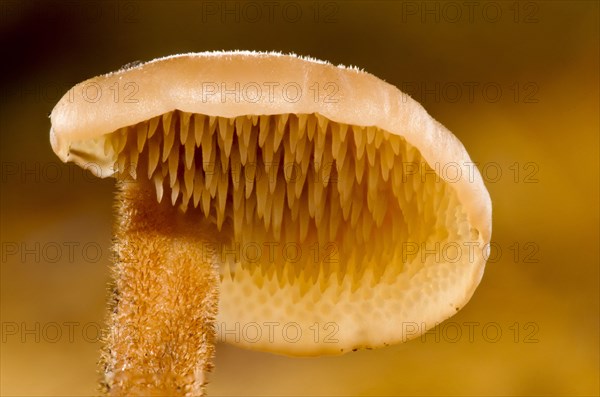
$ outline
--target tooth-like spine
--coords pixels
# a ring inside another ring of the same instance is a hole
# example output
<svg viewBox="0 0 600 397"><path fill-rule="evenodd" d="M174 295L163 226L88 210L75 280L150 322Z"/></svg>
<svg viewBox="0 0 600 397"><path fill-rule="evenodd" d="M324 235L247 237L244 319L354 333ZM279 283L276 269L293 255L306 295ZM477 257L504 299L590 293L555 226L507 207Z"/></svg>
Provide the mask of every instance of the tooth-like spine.
<svg viewBox="0 0 600 397"><path fill-rule="evenodd" d="M254 121L254 117L256 117L256 122L252 121L252 123L248 118L244 119L242 127L241 136L240 134L241 139L238 139L238 142L243 142L244 146L248 147L251 138L251 134L253 130L257 131L255 130L257 129L252 126L256 126L258 121L258 116L252 116Z"/></svg>
<svg viewBox="0 0 600 397"><path fill-rule="evenodd" d="M377 149L379 149L383 141L384 137L382 130L376 129L375 135L375 139L374 141L376 150Z"/></svg>
<svg viewBox="0 0 600 397"><path fill-rule="evenodd" d="M227 130L231 120L226 117L218 117L217 120L217 130L219 135L224 142L227 134Z"/></svg>
<svg viewBox="0 0 600 397"><path fill-rule="evenodd" d="M273 154L273 158L270 164L265 164L265 170L267 174L269 181L269 191L271 194L275 191L275 187L277 183L279 176L278 172L279 170L279 166L281 155L281 151L278 151Z"/></svg>
<svg viewBox="0 0 600 397"><path fill-rule="evenodd" d="M163 193L164 193L163 180L162 174L160 172L156 172L158 173L155 173L152 179L153 179L155 187L157 197L157 201L160 203L162 201Z"/></svg>
<svg viewBox="0 0 600 397"><path fill-rule="evenodd" d="M312 183L314 186L313 192L314 196L315 214L315 218L317 218L317 215L322 214L323 208L324 210L325 204L326 196L323 195L324 188L322 183L318 179L316 176L315 179ZM320 224L321 219L319 218L316 225Z"/></svg>
<svg viewBox="0 0 600 397"><path fill-rule="evenodd" d="M190 191L187 190L185 184L180 184L181 194L182 199L181 203L179 207L181 211L185 213L187 210L189 204L189 200L191 195Z"/></svg>
<svg viewBox="0 0 600 397"><path fill-rule="evenodd" d="M121 129L117 132L118 140L118 146L115 151L115 153L119 154L123 151L126 146L128 137L129 127L126 127Z"/></svg>
<svg viewBox="0 0 600 397"><path fill-rule="evenodd" d="M273 231L277 240L279 240L281 231L281 225L283 217L284 204L285 196L285 185L281 183L278 185L274 195L272 211L273 211L272 219Z"/></svg>
<svg viewBox="0 0 600 397"><path fill-rule="evenodd" d="M294 179L296 171L295 157L290 148L290 142L284 140L283 161L283 165L282 170L283 174L286 184L291 185L290 182Z"/></svg>
<svg viewBox="0 0 600 397"><path fill-rule="evenodd" d="M390 135L389 142L395 155L397 156L400 154L401 142L400 137L399 137L395 135Z"/></svg>
<svg viewBox="0 0 600 397"><path fill-rule="evenodd" d="M244 168L245 193L245 199L249 199L252 193L255 183L256 171L259 165L255 163L245 167Z"/></svg>
<svg viewBox="0 0 600 397"><path fill-rule="evenodd" d="M258 141L258 145L262 148L265 142L267 137L269 134L269 127L271 116L263 115L265 116L260 116L259 130Z"/></svg>
<svg viewBox="0 0 600 397"><path fill-rule="evenodd" d="M319 130L316 135L314 150L313 157L314 155L313 164L315 172L319 172L318 171L321 166L322 158L325 147L326 130Z"/></svg>
<svg viewBox="0 0 600 397"><path fill-rule="evenodd" d="M187 112L180 112L180 141L181 145L183 145L188 141L188 137L190 125L190 122L191 114Z"/></svg>
<svg viewBox="0 0 600 397"><path fill-rule="evenodd" d="M234 119L230 119L226 126L225 137L223 138L223 142L224 146L223 147L226 157L230 157L231 150L233 143L234 132L235 128Z"/></svg>
<svg viewBox="0 0 600 397"><path fill-rule="evenodd" d="M195 152L195 140L194 135L190 134L187 136L187 140L184 145L185 155L186 168L191 168L193 164Z"/></svg>
<svg viewBox="0 0 600 397"><path fill-rule="evenodd" d="M276 117L277 121L276 129L274 128L273 150L278 150L280 144L285 133L287 123L289 115L287 112Z"/></svg>
<svg viewBox="0 0 600 397"><path fill-rule="evenodd" d="M119 153L117 163L118 163L117 166L118 172L121 176L122 175L125 173L127 157L126 153L124 151Z"/></svg>
<svg viewBox="0 0 600 397"><path fill-rule="evenodd" d="M179 194L179 181L175 181L175 182L171 188L171 202L174 207Z"/></svg>
<svg viewBox="0 0 600 397"><path fill-rule="evenodd" d="M185 196L186 193L184 192L182 196L182 202L179 207L180 211L184 213L188 211L187 210L189 205L189 197Z"/></svg>
<svg viewBox="0 0 600 397"><path fill-rule="evenodd" d="M248 149L246 145L242 142L238 141L239 156L241 164L242 165L246 165L248 154Z"/></svg>
<svg viewBox="0 0 600 397"><path fill-rule="evenodd" d="M169 157L171 153L171 150L174 144L176 132L174 126L175 123L171 121L169 116L169 124L168 122L169 129L164 129L165 133L163 143L163 152L162 161L165 162ZM163 129L166 125L165 118L163 118Z"/></svg>
<svg viewBox="0 0 600 397"><path fill-rule="evenodd" d="M307 236L309 227L309 219L310 221L309 212L306 203L307 202L303 202L299 209L300 211L298 219L299 219L299 234L300 242L304 242Z"/></svg>
<svg viewBox="0 0 600 397"><path fill-rule="evenodd" d="M374 219L377 227L381 227L382 224L384 219L385 214L387 210L387 206L388 204L387 199L387 195L384 194L379 197L378 196L377 204L374 209L373 216Z"/></svg>
<svg viewBox="0 0 600 397"><path fill-rule="evenodd" d="M355 145L356 147L356 156L359 160L363 158L364 153L366 144L366 140L364 128L356 126L352 126Z"/></svg>
<svg viewBox="0 0 600 397"><path fill-rule="evenodd" d="M298 117L293 114L289 116L288 142L289 148L286 149L286 151L291 150L291 154L295 153L297 142L298 144Z"/></svg>
<svg viewBox="0 0 600 397"><path fill-rule="evenodd" d="M393 185L398 185L402 183L404 183L403 176L404 168L404 164L403 160L401 156L395 156L394 161L393 168L392 166L393 181Z"/></svg>
<svg viewBox="0 0 600 397"><path fill-rule="evenodd" d="M342 213L344 221L348 221L350 216L352 204L351 206L351 200L347 199L342 202L343 198L340 197L340 202L339 204L342 210Z"/></svg>
<svg viewBox="0 0 600 397"><path fill-rule="evenodd" d="M346 160L347 156L346 157L347 151L347 144L348 140L346 139L342 141L341 141L338 149L333 155L336 162L336 168L339 174L341 169L342 169Z"/></svg>
<svg viewBox="0 0 600 397"><path fill-rule="evenodd" d="M120 134L120 130L118 130L113 133L109 135L110 143L115 154L116 155L118 155L118 150L120 145L119 142Z"/></svg>
<svg viewBox="0 0 600 397"><path fill-rule="evenodd" d="M308 139L312 141L314 136L317 131L317 122L318 122L317 118L314 114L310 114L309 116L308 114L308 118L306 126L307 135Z"/></svg>
<svg viewBox="0 0 600 397"><path fill-rule="evenodd" d="M298 218L299 209L302 204L302 203L306 203L306 193L304 193L304 197L301 200L297 199L294 201L294 205L290 208L292 222L296 222Z"/></svg>
<svg viewBox="0 0 600 397"><path fill-rule="evenodd" d="M379 163L382 177L385 182L387 182L389 178L389 175L390 169L388 166L388 162L387 153L382 153L380 150ZM384 150L385 152L385 147Z"/></svg>
<svg viewBox="0 0 600 397"><path fill-rule="evenodd" d="M363 201L362 197L358 194L355 194L353 198L354 198L352 202L351 224L352 228L356 228L358 220L361 214L363 205Z"/></svg>
<svg viewBox="0 0 600 397"><path fill-rule="evenodd" d="M202 152L202 162L203 160L202 166L204 171L207 172L210 168L215 169L215 162L214 164L215 157L215 152L213 149L213 137L211 133L205 132L202 137L202 142L201 146Z"/></svg>
<svg viewBox="0 0 600 397"><path fill-rule="evenodd" d="M330 181L333 177L332 173L334 168L332 155L330 150L325 150L323 154L322 163L320 170L320 177L323 187L327 187Z"/></svg>
<svg viewBox="0 0 600 397"><path fill-rule="evenodd" d="M385 156L387 164L388 169L392 169L394 165L396 156L397 156L394 151L391 144L389 143L385 145Z"/></svg>
<svg viewBox="0 0 600 397"><path fill-rule="evenodd" d="M271 226L271 221L273 202L273 195L267 194L265 200L265 202L263 214L263 219L264 223L265 231L269 231Z"/></svg>
<svg viewBox="0 0 600 397"><path fill-rule="evenodd" d="M250 139L247 148L247 161L251 164L255 163L258 150L257 148L258 142L258 131L255 127L251 130Z"/></svg>
<svg viewBox="0 0 600 397"><path fill-rule="evenodd" d="M325 248L328 244L327 240L329 237L329 206L324 202L317 207L315 223L317 230L317 235L320 248Z"/></svg>
<svg viewBox="0 0 600 397"><path fill-rule="evenodd" d="M354 184L355 180L355 173L353 167L353 160L349 158L344 167L338 174L337 188L340 194L340 200L345 203L349 202L351 198Z"/></svg>
<svg viewBox="0 0 600 397"><path fill-rule="evenodd" d="M237 150L233 150L231 155L230 162L230 169L229 167L232 183L234 190L240 190L240 181L241 177L242 169L239 157L239 153Z"/></svg>
<svg viewBox="0 0 600 397"><path fill-rule="evenodd" d="M158 164L160 157L160 142L159 140L160 136L152 137L148 142L148 179L152 176Z"/></svg>
<svg viewBox="0 0 600 397"><path fill-rule="evenodd" d="M221 178L221 173L219 168L215 167L214 172L209 180L207 176L204 181L210 184L206 186L209 192L210 196L214 199L216 196L220 178Z"/></svg>
<svg viewBox="0 0 600 397"><path fill-rule="evenodd" d="M242 201L244 201L244 192L243 188L240 188L240 186L235 187L237 186L234 184L232 184L233 190L233 205L234 213L238 209Z"/></svg>
<svg viewBox="0 0 600 397"><path fill-rule="evenodd" d="M243 126L245 121L251 122L250 121L247 117L243 116L239 116L234 119L234 130L235 134L238 138L238 140L240 140L244 130Z"/></svg>
<svg viewBox="0 0 600 397"><path fill-rule="evenodd" d="M329 211L329 238L332 242L336 240L338 227L340 222L340 207L341 205L338 194L337 189L330 189L329 206L330 210Z"/></svg>
<svg viewBox="0 0 600 397"><path fill-rule="evenodd" d="M193 158L192 160L192 164L189 168L185 168L184 171L184 176L185 188L186 192L193 192L194 190L194 179L196 168L194 164L193 163Z"/></svg>
<svg viewBox="0 0 600 397"><path fill-rule="evenodd" d="M366 146L367 156L369 163L371 167L374 167L375 160L376 154L376 150L374 145L370 144Z"/></svg>
<svg viewBox="0 0 600 397"><path fill-rule="evenodd" d="M355 161L354 166L356 179L359 184L361 183L363 175L364 175L365 164L366 160L365 160L364 156L361 158L355 158Z"/></svg>
<svg viewBox="0 0 600 397"><path fill-rule="evenodd" d="M172 188L175 184L178 178L179 154L179 142L175 141L172 147L171 153L168 157L168 161L170 181L170 185Z"/></svg>
<svg viewBox="0 0 600 397"><path fill-rule="evenodd" d="M196 147L200 147L202 142L202 137L204 132L205 126L205 120L206 116L199 114L194 114L193 117L194 123L193 121L194 129L194 137L195 145Z"/></svg>
<svg viewBox="0 0 600 397"><path fill-rule="evenodd" d="M256 211L256 197L257 196L253 195L249 198L246 198L245 209L245 213L246 225L250 228L252 227L253 223L254 216Z"/></svg>
<svg viewBox="0 0 600 397"><path fill-rule="evenodd" d="M311 172L308 176L307 180L308 198L308 208L311 219L315 217L316 207L315 198L317 194L315 192L315 185L318 185L315 182L314 178L314 174Z"/></svg>
<svg viewBox="0 0 600 397"><path fill-rule="evenodd" d="M267 197L268 187L268 175L257 175L256 180L256 190L257 208L256 208L259 219L262 219L264 215Z"/></svg>
<svg viewBox="0 0 600 397"><path fill-rule="evenodd" d="M295 158L297 163L300 163L303 157L304 157L304 153L307 151L307 147L311 145L311 142L307 139L306 135L302 135L298 134L298 139L295 150Z"/></svg>
<svg viewBox="0 0 600 397"><path fill-rule="evenodd" d="M319 132L323 132L324 133L327 129L328 123L329 125L329 120L323 116L317 113L315 114L318 122L318 128Z"/></svg>
<svg viewBox="0 0 600 397"><path fill-rule="evenodd" d="M269 163L272 161L274 152L273 147L273 134L269 132L269 137L266 139L262 148L262 152L263 160L265 163Z"/></svg>
<svg viewBox="0 0 600 397"><path fill-rule="evenodd" d="M367 195L367 208L371 214L373 214L375 210L374 210L377 199L371 192L370 190Z"/></svg>
<svg viewBox="0 0 600 397"><path fill-rule="evenodd" d="M339 123L333 123L332 126L332 155L336 160L341 153L343 148L342 145L343 142L346 142L346 138L348 126L347 124Z"/></svg>
<svg viewBox="0 0 600 397"><path fill-rule="evenodd" d="M209 131L211 131L211 133L215 131L217 125L217 121L218 117L216 116L208 116L208 123Z"/></svg>
<svg viewBox="0 0 600 397"><path fill-rule="evenodd" d="M368 197L369 211L373 212L373 205L375 200L377 199L379 190L378 191L379 177L380 171L375 167L370 167L368 173Z"/></svg>
<svg viewBox="0 0 600 397"><path fill-rule="evenodd" d="M373 144L376 133L376 127L370 126L366 128L367 142L369 145Z"/></svg>
<svg viewBox="0 0 600 397"><path fill-rule="evenodd" d="M148 134L148 122L144 121L144 122L137 124L136 128L137 136L137 149L138 153L142 153Z"/></svg>
<svg viewBox="0 0 600 397"><path fill-rule="evenodd" d="M310 154L311 156L310 150L304 150L304 154L301 160L300 165L300 170L299 174L296 179L295 184L295 190L296 198L299 198L302 192L308 174L308 170L310 162Z"/></svg>
<svg viewBox="0 0 600 397"><path fill-rule="evenodd" d="M161 116L157 116L150 119L148 125L147 139L149 139L153 137L157 130L160 122L163 118Z"/></svg>
<svg viewBox="0 0 600 397"><path fill-rule="evenodd" d="M165 133L169 131L170 131L172 122L175 115L176 111L172 111L174 112L169 112L164 114L162 117L162 124L163 130Z"/></svg>
<svg viewBox="0 0 600 397"><path fill-rule="evenodd" d="M223 174L227 173L229 166L229 157L225 152L225 142L223 142L220 136L218 136L217 141L218 141L219 149L216 153L220 160L221 168L221 170Z"/></svg>
<svg viewBox="0 0 600 397"><path fill-rule="evenodd" d="M292 183L288 181L289 182L285 184L286 188L286 193L288 208L291 210L297 204L295 192L295 183Z"/></svg>
<svg viewBox="0 0 600 397"><path fill-rule="evenodd" d="M206 218L208 218L210 214L210 210L211 196L206 188L205 188L202 194L201 201L202 199L202 210Z"/></svg>
<svg viewBox="0 0 600 397"><path fill-rule="evenodd" d="M307 114L302 113L297 115L298 119L298 128L299 136L305 133L308 119L309 115Z"/></svg>

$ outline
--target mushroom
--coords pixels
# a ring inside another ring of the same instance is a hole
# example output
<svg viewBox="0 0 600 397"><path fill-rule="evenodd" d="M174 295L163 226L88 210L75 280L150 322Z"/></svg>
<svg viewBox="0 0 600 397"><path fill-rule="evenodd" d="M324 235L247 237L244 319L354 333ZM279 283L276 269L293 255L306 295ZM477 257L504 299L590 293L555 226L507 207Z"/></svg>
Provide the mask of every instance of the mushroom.
<svg viewBox="0 0 600 397"><path fill-rule="evenodd" d="M51 145L61 160L78 164L100 177L117 176L118 181L113 300L107 341L102 360L105 390L112 395L195 395L203 392L216 337L243 347L291 355L337 354L401 342L419 335L456 313L471 297L483 274L491 231L491 201L481 177L459 140L410 98L391 85L363 71L291 55L237 51L187 54L163 58L81 82L62 98L51 113Z"/></svg>

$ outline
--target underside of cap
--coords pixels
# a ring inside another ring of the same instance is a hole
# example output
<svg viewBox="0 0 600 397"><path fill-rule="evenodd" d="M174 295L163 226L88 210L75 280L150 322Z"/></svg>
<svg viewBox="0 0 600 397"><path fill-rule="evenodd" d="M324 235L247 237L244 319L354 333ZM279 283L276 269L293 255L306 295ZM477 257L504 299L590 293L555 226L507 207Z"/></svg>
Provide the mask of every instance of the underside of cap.
<svg viewBox="0 0 600 397"><path fill-rule="evenodd" d="M491 201L480 176L461 143L417 103L392 86L367 73L306 58L270 53L233 52L190 54L164 58L80 83L58 103L52 113L51 144L62 161L73 161L103 178L124 171L124 164L134 164L132 176L155 180L158 198L164 194L191 215L197 212L204 222L215 222L232 240L215 258L221 269L221 296L217 332L220 339L250 348L297 355L333 354L405 341L426 331L464 307L482 277L491 229ZM273 173L273 161L298 165L304 178L300 184L285 173L284 166L275 167L274 182L259 179L254 173L248 183L249 164ZM128 101L111 97L111 87L134 87ZM335 171L336 179L317 179L327 161ZM217 164L225 177L218 180L205 164ZM304 252L304 260L289 260L299 250ZM232 171L239 163L245 183ZM438 172L451 163L453 174ZM258 259L248 249L263 250ZM278 250L273 261L271 249Z"/></svg>

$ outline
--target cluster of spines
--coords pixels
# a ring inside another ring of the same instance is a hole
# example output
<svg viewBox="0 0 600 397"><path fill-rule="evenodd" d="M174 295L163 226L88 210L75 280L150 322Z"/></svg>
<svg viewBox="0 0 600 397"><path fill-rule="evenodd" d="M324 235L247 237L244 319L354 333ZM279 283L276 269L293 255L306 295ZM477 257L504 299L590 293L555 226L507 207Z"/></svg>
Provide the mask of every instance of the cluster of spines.
<svg viewBox="0 0 600 397"><path fill-rule="evenodd" d="M375 127L354 126L331 121L319 114L252 115L229 118L174 111L111 133L105 142L105 153L115 153L117 171L135 178L146 177L154 182L158 201L168 192L172 203L185 211L190 207L199 208L206 217L214 221L219 229L227 222L231 224L236 242L287 241L307 245L317 243L320 248L334 242L339 254L332 266L321 263L317 272L332 274L344 267L353 267L351 263L375 263L375 275L381 276L390 262L398 262L399 271L398 247L408 241L422 241L434 232L441 234L451 220L442 215L450 204L445 190L447 184L421 179L421 174L407 174L405 170L408 163L426 166L418 151L402 138ZM299 266L306 275L306 263L289 264L297 274ZM359 278L367 266L354 267L354 275Z"/></svg>

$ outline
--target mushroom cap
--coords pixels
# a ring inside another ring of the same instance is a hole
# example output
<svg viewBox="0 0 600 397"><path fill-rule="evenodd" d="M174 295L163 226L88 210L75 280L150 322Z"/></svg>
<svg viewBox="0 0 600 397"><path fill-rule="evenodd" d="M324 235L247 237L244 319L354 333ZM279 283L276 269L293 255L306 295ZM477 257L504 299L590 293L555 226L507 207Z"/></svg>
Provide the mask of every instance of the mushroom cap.
<svg viewBox="0 0 600 397"><path fill-rule="evenodd" d="M448 130L429 115L421 105L395 87L368 73L356 68L340 66L309 58L275 53L237 51L183 54L161 58L133 67L93 78L78 84L65 94L52 111L50 137L53 150L65 162L72 161L101 177L113 176L114 153L105 154L105 141L111 132L175 110L203 115L233 118L245 115L318 114L334 122L367 127L372 126L402 138L419 151L423 159L431 166L452 164L464 176L457 180L447 173L438 174L453 190L479 245L474 259L424 266L415 273L370 295L395 296L396 303L386 306L377 318L368 318L373 306L361 312L364 317L350 316L330 316L338 329L334 343L314 343L309 321L300 326L305 335L299 342L289 343L289 338L246 343L247 347L293 354L340 353L359 347L377 346L402 341L417 336L453 314L469 300L482 277L486 260L486 246L491 236L491 201L480 174L460 141ZM254 318L259 325L264 319L249 314L243 320L247 325ZM220 318L232 323L240 319L224 312ZM428 285L432 291L415 297L423 285ZM431 286L431 280L443 280L443 287ZM336 299L339 305L331 309L343 311L347 309ZM402 316L394 317L394 307L402 312ZM327 316L321 316L319 326L323 327ZM254 96L258 86L263 95ZM352 299L344 303L360 305ZM235 97L246 90L243 98Z"/></svg>

